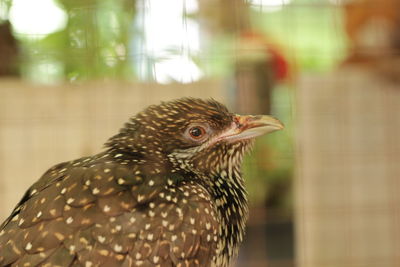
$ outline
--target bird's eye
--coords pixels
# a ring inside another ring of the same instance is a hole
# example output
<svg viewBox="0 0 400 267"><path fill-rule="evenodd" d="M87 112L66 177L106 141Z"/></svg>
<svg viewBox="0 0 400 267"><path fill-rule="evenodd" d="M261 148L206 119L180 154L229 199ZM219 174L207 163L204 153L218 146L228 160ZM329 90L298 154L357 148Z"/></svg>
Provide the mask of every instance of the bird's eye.
<svg viewBox="0 0 400 267"><path fill-rule="evenodd" d="M190 137L196 140L200 139L206 134L206 130L203 127L199 126L193 126L195 127L191 127L189 130Z"/></svg>

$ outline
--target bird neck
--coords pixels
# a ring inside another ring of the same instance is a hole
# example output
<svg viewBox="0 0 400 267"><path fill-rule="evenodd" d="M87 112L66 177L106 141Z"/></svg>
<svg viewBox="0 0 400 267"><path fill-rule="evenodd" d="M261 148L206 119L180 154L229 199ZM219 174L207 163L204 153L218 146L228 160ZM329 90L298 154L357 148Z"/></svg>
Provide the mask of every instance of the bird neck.
<svg viewBox="0 0 400 267"><path fill-rule="evenodd" d="M230 169L228 168L224 169L219 172L214 174L213 179L209 185L210 193L215 200L218 214L221 221L219 233L222 238L220 238L220 247L222 256L221 263L228 262L237 255L239 245L242 241L248 216L248 212L247 193L244 187L244 182L242 178L240 169L238 166Z"/></svg>

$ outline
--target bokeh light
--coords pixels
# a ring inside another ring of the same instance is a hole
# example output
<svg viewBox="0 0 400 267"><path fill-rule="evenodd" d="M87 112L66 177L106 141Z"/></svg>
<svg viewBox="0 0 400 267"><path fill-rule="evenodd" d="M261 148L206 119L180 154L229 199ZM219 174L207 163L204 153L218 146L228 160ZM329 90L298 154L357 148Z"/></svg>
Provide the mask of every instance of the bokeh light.
<svg viewBox="0 0 400 267"><path fill-rule="evenodd" d="M64 29L67 23L67 13L53 0L13 0L9 16L15 32L19 34L23 34L27 37L42 38L49 34Z"/></svg>

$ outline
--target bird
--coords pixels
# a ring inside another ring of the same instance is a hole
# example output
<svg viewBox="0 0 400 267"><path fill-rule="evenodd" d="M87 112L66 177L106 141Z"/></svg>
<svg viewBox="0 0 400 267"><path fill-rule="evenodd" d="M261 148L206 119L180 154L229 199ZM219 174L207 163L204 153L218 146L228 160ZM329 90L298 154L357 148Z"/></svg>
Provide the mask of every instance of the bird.
<svg viewBox="0 0 400 267"><path fill-rule="evenodd" d="M58 164L48 170L30 187L7 219L0 225L0 266L83 266L87 267L104 266L228 266L236 259L240 244L243 240L248 213L247 195L241 171L243 157L252 147L256 137L284 128L283 124L272 116L262 115L238 115L229 111L224 105L212 99L181 98L149 106L128 120L118 133L110 138L105 144L103 151L98 154Z"/></svg>

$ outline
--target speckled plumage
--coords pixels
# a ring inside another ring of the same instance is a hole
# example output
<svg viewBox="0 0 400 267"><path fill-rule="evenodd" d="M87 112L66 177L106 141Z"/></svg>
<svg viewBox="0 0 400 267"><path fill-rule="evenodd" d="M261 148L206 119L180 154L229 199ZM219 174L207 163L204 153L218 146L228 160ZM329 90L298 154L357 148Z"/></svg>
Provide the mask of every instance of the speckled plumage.
<svg viewBox="0 0 400 267"><path fill-rule="evenodd" d="M234 115L217 101L185 98L149 107L131 119L120 132L106 143L106 151L96 155L56 165L44 174L27 192L10 216L0 227L0 266L223 266L227 266L237 253L239 244L242 240L248 213L246 195L240 171L242 156L251 146L252 138L229 142L217 138L239 123ZM200 141L193 139L187 130L194 125L199 125L208 135Z"/></svg>

